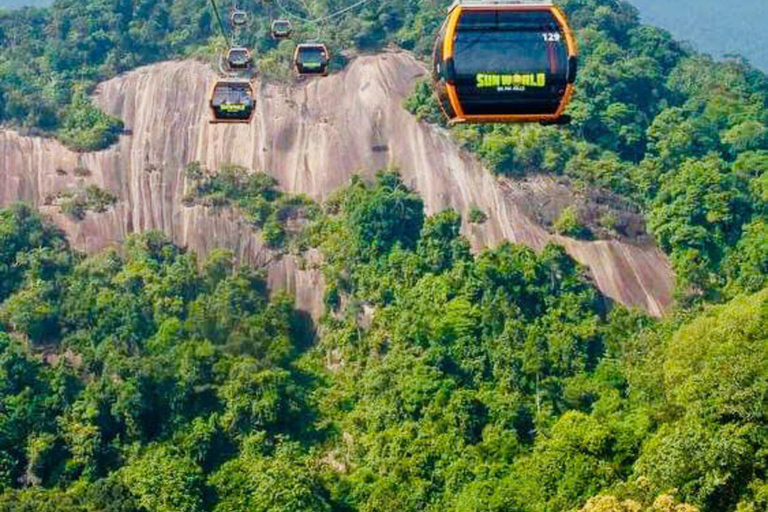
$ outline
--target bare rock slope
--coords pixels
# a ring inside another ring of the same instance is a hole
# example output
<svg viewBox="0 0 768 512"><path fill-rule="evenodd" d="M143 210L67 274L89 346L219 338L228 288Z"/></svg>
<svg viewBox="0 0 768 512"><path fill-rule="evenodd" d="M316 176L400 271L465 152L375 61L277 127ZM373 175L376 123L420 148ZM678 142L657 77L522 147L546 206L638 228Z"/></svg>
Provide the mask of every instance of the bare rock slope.
<svg viewBox="0 0 768 512"><path fill-rule="evenodd" d="M53 140L20 136L12 131L0 131L0 206L21 200L34 203L53 216L77 248L91 252L121 241L129 233L152 229L162 229L178 243L204 254L219 245L233 250L243 261L256 264L268 258L260 239L234 212L215 214L200 207L186 208L182 203L185 185L184 166L195 159L214 169L221 163L234 163L273 174L286 190L322 199L346 184L354 173L369 175L386 166L398 167L406 181L423 195L429 214L452 206L465 216L473 204L489 214L490 220L481 226L465 226L464 231L476 249L507 239L539 249L550 240L564 245L571 255L589 268L600 290L616 300L660 316L670 303L674 278L665 256L653 246L636 246L614 241L584 242L552 235L524 214L527 189L514 182L494 178L476 159L460 150L444 130L418 122L402 108L403 98L410 93L414 80L425 72L423 66L405 52L359 57L343 72L321 80L313 80L293 86L259 85L257 118L249 125L209 125L206 97L215 75L206 65L192 61L168 62L142 68L102 84L95 95L98 106L124 120L131 133L107 151L78 155ZM316 272L301 270L291 257L269 264L271 285L295 292L299 306L317 314L321 307L320 277ZM115 194L119 201L102 214L89 213L84 220L75 222L45 203L60 192L83 186L92 183ZM525 186L548 187L553 183L541 177ZM89 175L76 177L75 168L88 168Z"/></svg>

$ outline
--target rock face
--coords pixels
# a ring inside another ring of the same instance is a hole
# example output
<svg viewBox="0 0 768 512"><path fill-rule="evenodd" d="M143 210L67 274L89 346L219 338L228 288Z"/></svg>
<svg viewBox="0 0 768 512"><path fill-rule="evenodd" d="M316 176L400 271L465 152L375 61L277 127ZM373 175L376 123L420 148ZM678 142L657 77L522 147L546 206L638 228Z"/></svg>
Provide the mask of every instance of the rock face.
<svg viewBox="0 0 768 512"><path fill-rule="evenodd" d="M430 214L452 206L465 216L474 204L491 217L483 226L465 226L464 232L477 250L506 239L538 249L551 240L563 245L574 258L588 267L602 292L620 302L660 316L670 303L674 277L665 256L653 246L636 246L614 241L584 242L552 235L525 215L526 187L551 187L552 181L540 177L525 185L493 177L476 159L460 150L445 130L418 122L402 108L403 98L410 93L415 79L425 73L423 66L407 53L388 53L357 58L342 73L293 85L258 85L258 115L250 125L214 125L208 123L207 94L216 76L206 65L192 61L169 62L142 68L100 85L94 101L106 111L123 119L131 134L122 136L119 144L105 151L78 155L53 140L21 136L11 131L0 131L0 205L22 200L36 204L67 232L74 246L89 253L122 241L127 234L150 229L162 229L179 244L204 254L218 246L228 247L245 262L264 265L270 257L259 238L234 212L212 213L200 207L186 208L182 203L185 185L184 166L195 159L212 169L224 162L272 173L287 191L306 194L320 200L346 184L354 173L371 176L376 170L390 166L399 168L405 181L421 193ZM292 257L268 264L271 285L292 290L300 307L317 315L321 310L321 279L316 271L301 270ZM89 213L83 221L74 221L46 204L46 199L84 184L96 184L119 198L116 205L103 214ZM74 175L77 167L91 171L86 177Z"/></svg>

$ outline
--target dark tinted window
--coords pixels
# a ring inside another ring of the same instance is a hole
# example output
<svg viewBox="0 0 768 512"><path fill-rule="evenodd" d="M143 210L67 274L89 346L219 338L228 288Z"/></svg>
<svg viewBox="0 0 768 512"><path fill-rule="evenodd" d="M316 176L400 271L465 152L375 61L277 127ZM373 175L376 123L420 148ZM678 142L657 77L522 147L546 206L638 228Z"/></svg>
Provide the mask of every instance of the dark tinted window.
<svg viewBox="0 0 768 512"><path fill-rule="evenodd" d="M302 64L308 65L317 64L321 64L325 62L326 58L325 52L320 48L302 48L299 53L299 59Z"/></svg>
<svg viewBox="0 0 768 512"><path fill-rule="evenodd" d="M291 25L290 22L284 21L274 21L273 26L274 30L280 32L286 32L291 29Z"/></svg>
<svg viewBox="0 0 768 512"><path fill-rule="evenodd" d="M455 44L455 66L460 99L466 114L504 115L509 114L546 114L555 112L565 89L567 68L567 49L564 36L552 14L546 11L465 11L459 21Z"/></svg>
<svg viewBox="0 0 768 512"><path fill-rule="evenodd" d="M229 103L240 103L249 104L252 102L251 95L251 90L248 86L237 84L220 84L215 87L213 101L214 105Z"/></svg>

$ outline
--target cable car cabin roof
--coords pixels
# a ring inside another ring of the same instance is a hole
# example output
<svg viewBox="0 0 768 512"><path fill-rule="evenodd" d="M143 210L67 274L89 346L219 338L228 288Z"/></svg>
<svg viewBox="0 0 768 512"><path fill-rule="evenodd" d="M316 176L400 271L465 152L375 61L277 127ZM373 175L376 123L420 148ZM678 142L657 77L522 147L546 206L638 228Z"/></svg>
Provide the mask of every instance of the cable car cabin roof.
<svg viewBox="0 0 768 512"><path fill-rule="evenodd" d="M570 100L576 71L576 44L564 14L551 3L520 1L513 2L473 1L462 0L453 5L436 44L434 58L434 73L441 106L451 122L557 122L564 119L564 110Z"/></svg>
<svg viewBox="0 0 768 512"><path fill-rule="evenodd" d="M236 10L232 12L230 19L232 24L236 26L242 26L246 24L248 17L247 12L240 10Z"/></svg>
<svg viewBox="0 0 768 512"><path fill-rule="evenodd" d="M306 43L297 45L294 56L294 63L299 74L304 75L327 75L330 58L329 50L324 44Z"/></svg>
<svg viewBox="0 0 768 512"><path fill-rule="evenodd" d="M457 0L449 6L448 11L449 13L457 7L474 8L507 8L521 10L521 9L542 7L547 8L554 6L552 0Z"/></svg>
<svg viewBox="0 0 768 512"><path fill-rule="evenodd" d="M211 92L210 107L213 114L213 123L220 123L249 122L255 110L255 101L253 89L249 81L245 80L229 79L223 79L216 82Z"/></svg>

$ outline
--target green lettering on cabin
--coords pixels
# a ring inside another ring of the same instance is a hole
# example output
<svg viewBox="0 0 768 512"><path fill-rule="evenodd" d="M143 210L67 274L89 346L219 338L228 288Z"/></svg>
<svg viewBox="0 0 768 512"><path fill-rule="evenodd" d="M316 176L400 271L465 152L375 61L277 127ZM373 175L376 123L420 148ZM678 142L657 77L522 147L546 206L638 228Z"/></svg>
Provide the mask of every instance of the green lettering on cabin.
<svg viewBox="0 0 768 512"><path fill-rule="evenodd" d="M225 112L240 112L245 110L246 106L242 104L225 104L220 106L220 109Z"/></svg>
<svg viewBox="0 0 768 512"><path fill-rule="evenodd" d="M546 86L546 73L519 73L509 74L487 73L479 73L475 75L476 88L481 89L486 89L504 87L519 87L521 86L542 88Z"/></svg>

